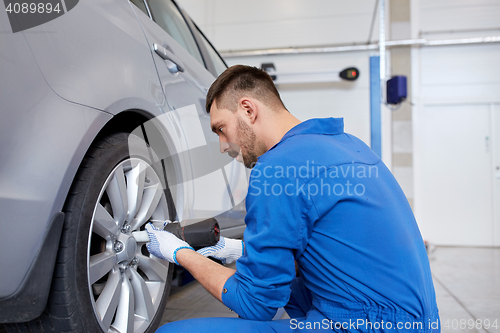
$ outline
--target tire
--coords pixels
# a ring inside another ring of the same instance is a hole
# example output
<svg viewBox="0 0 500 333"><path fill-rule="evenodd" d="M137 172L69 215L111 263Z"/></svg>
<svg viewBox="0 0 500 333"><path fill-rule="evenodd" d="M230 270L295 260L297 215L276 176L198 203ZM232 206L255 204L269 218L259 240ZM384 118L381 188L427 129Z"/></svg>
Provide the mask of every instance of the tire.
<svg viewBox="0 0 500 333"><path fill-rule="evenodd" d="M37 319L29 323L6 325L6 332L112 332L132 333L154 332L159 325L170 290L173 270L173 265L151 256L143 243L137 242L130 232L143 229L146 222L162 224L165 219L175 220L175 208L166 183L164 166L160 163L153 164L155 155L142 139L127 133L117 133L95 142L86 154L73 183L64 207L66 217L48 302L44 313Z"/></svg>

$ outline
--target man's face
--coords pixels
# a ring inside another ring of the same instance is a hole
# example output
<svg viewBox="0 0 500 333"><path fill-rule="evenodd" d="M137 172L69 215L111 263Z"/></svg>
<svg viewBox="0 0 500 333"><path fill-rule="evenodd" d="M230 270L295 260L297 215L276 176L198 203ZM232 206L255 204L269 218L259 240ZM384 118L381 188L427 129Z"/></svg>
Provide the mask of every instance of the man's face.
<svg viewBox="0 0 500 333"><path fill-rule="evenodd" d="M231 157L236 158L239 162L243 162L246 167L251 169L257 161L257 158L267 150L260 142L257 138L255 133L239 114L238 111L233 112L226 109L218 109L214 103L211 108L210 114L212 131L218 135L220 144L221 153L228 153Z"/></svg>

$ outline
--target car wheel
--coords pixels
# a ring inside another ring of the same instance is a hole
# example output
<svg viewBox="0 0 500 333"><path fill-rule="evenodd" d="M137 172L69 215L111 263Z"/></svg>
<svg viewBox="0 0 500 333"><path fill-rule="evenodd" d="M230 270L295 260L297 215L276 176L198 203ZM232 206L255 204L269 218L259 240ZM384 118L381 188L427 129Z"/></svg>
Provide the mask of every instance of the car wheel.
<svg viewBox="0 0 500 333"><path fill-rule="evenodd" d="M47 307L41 317L25 326L37 327L44 331L107 332L137 333L152 332L158 327L170 291L173 269L173 265L149 254L144 243L137 243L131 232L144 229L144 225L149 222L158 223L175 218L175 211L165 178L166 173L161 163L154 164L155 155L142 139L127 133L119 133L107 137L93 144L82 163L73 183L64 208L66 217Z"/></svg>

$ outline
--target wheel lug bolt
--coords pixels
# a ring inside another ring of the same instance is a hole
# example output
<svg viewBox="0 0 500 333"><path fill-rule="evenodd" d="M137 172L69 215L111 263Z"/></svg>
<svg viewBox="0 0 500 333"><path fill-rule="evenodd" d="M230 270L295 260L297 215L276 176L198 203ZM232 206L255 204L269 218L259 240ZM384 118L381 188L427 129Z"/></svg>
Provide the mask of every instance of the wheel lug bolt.
<svg viewBox="0 0 500 333"><path fill-rule="evenodd" d="M133 265L137 265L139 263L139 259L135 257L131 260L130 264Z"/></svg>
<svg viewBox="0 0 500 333"><path fill-rule="evenodd" d="M116 252L120 252L122 251L124 247L123 243L119 241L115 241L114 246L114 251Z"/></svg>
<svg viewBox="0 0 500 333"><path fill-rule="evenodd" d="M125 234L129 234L131 231L131 227L128 223L126 226L125 224L121 230L121 232Z"/></svg>

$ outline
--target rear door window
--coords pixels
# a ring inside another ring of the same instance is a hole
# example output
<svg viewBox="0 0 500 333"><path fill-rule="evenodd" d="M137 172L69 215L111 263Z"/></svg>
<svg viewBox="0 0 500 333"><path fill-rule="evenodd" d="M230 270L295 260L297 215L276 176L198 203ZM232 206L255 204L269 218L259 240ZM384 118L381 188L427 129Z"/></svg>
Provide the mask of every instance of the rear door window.
<svg viewBox="0 0 500 333"><path fill-rule="evenodd" d="M172 1L168 0L148 0L147 2L153 18L157 24L161 27L193 56L197 60L204 66L205 66L197 44L184 18Z"/></svg>
<svg viewBox="0 0 500 333"><path fill-rule="evenodd" d="M202 42L207 50L208 54L217 74L217 76L219 75L227 69L227 65L226 64L211 44L206 38L200 30L198 29L200 33Z"/></svg>
<svg viewBox="0 0 500 333"><path fill-rule="evenodd" d="M142 11L147 15L149 16L148 12L143 0L129 0L135 5Z"/></svg>

